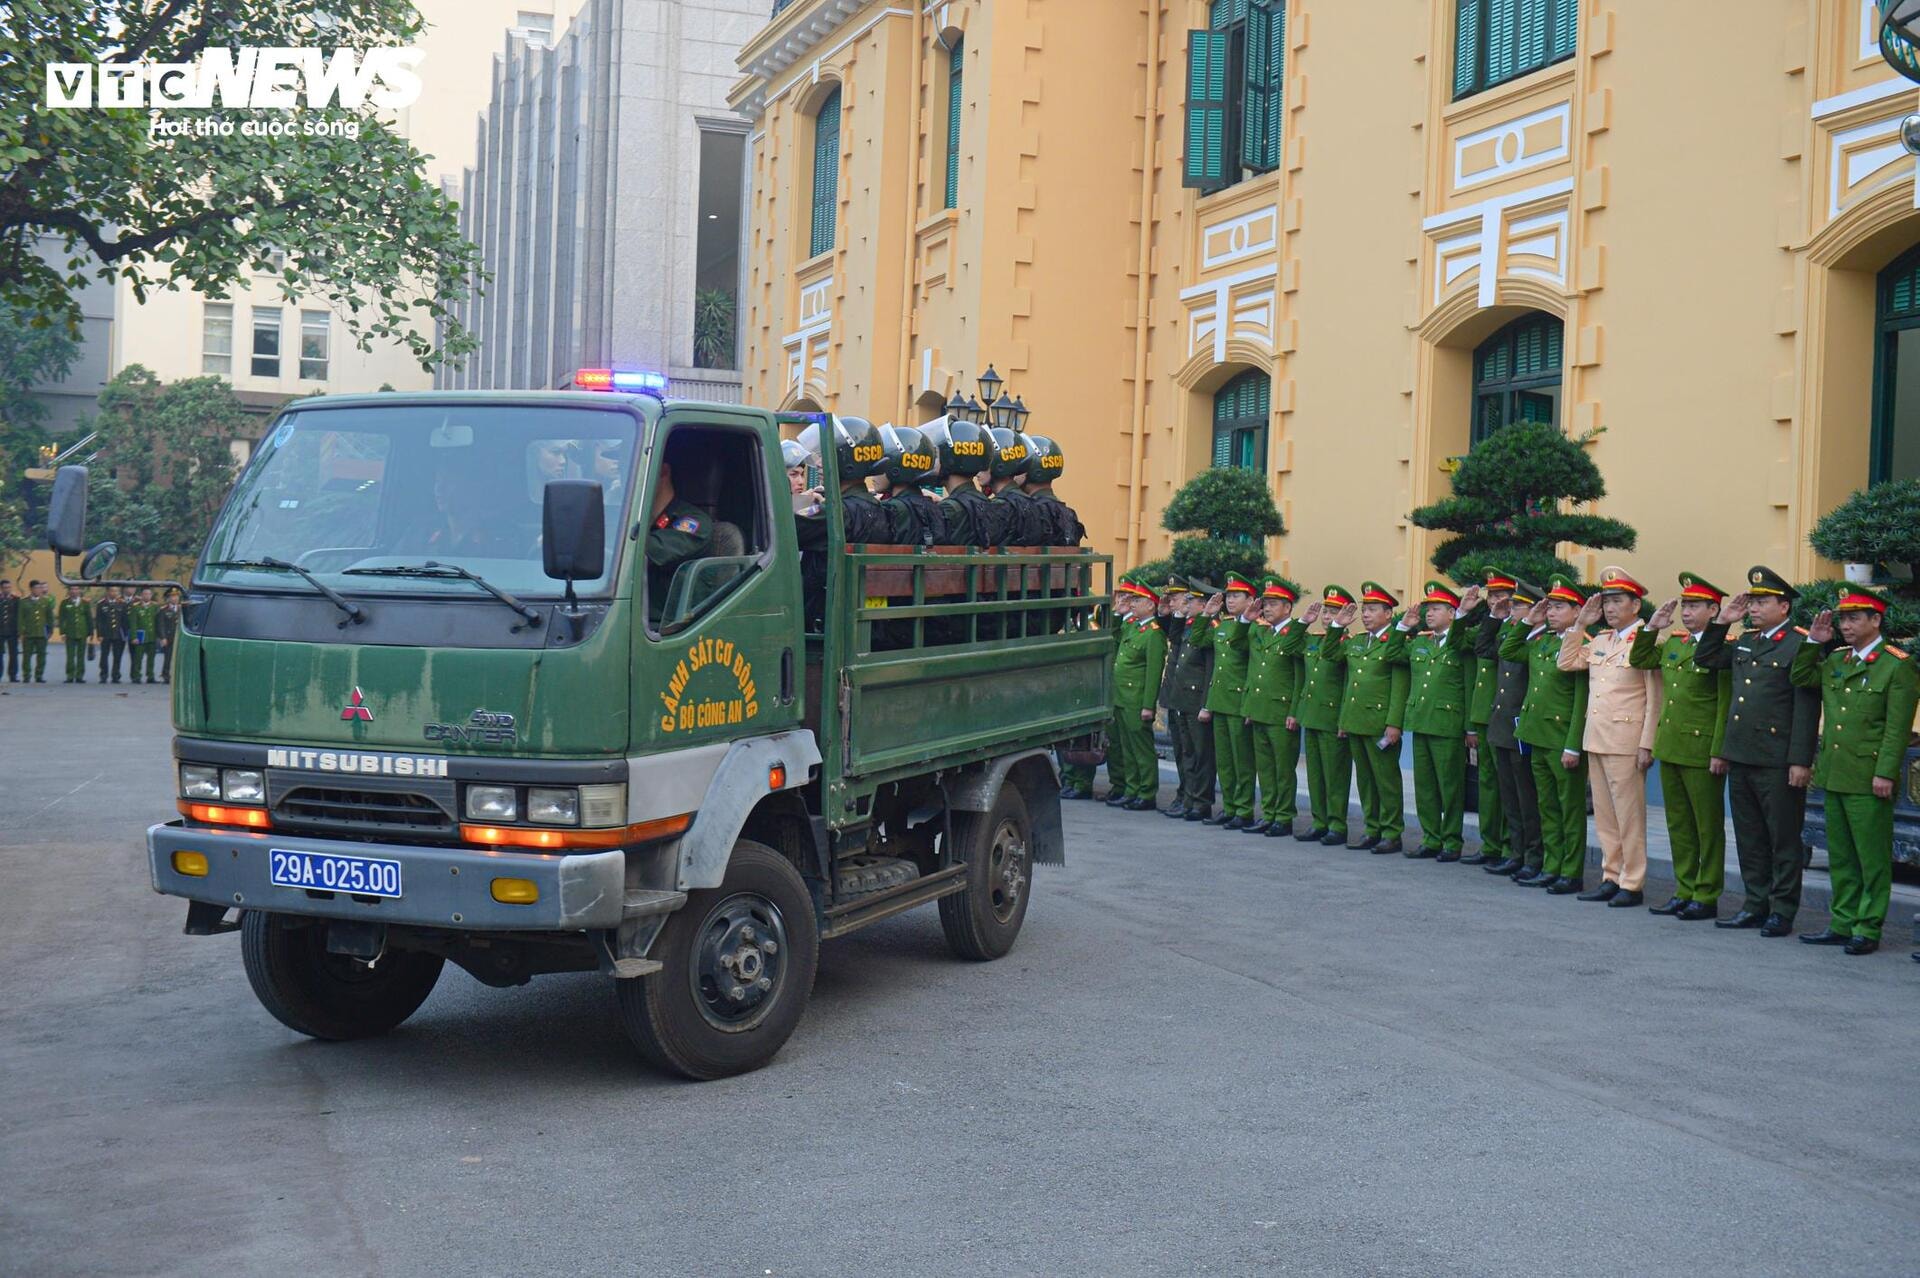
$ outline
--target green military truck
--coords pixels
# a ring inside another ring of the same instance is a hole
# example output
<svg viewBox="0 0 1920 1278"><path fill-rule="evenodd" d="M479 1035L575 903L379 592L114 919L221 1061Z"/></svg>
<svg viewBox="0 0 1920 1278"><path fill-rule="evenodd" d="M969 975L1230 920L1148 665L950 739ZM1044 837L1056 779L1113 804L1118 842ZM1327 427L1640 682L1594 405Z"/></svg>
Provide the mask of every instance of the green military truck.
<svg viewBox="0 0 1920 1278"><path fill-rule="evenodd" d="M179 816L148 831L154 889L187 899L190 935L240 931L246 973L262 1005L290 1028L324 1040L379 1035L421 1006L449 960L491 986L519 985L542 973L597 970L613 978L622 1028L654 1065L704 1080L764 1065L792 1033L810 997L820 942L934 901L951 950L978 961L1005 955L1023 925L1033 864L1064 859L1052 748L1097 733L1110 712L1109 559L1080 551L993 552L843 545L834 449L824 453L826 600L813 630L803 620L800 530L780 458L782 416L753 408L667 400L651 380L603 370L575 378L596 391L395 393L293 402L274 419L219 515L187 590L172 681ZM48 540L58 555L83 554L87 474L69 466L55 480ZM80 570L97 576L105 546Z"/></svg>

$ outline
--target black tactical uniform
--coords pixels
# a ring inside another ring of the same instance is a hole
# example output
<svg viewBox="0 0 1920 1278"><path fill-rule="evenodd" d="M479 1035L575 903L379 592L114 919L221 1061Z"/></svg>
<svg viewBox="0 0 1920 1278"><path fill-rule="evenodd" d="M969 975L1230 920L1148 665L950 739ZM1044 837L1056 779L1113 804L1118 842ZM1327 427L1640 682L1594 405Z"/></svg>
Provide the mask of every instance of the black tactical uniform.
<svg viewBox="0 0 1920 1278"><path fill-rule="evenodd" d="M1508 857L1484 868L1490 873L1511 876L1523 870L1538 872L1544 866L1544 849L1536 789L1529 756L1532 747L1520 743L1516 730L1529 682L1529 662L1505 660L1499 656L1500 634L1507 620L1489 615L1481 622L1475 645L1476 657L1496 662L1496 680L1485 739L1491 763L1507 825ZM1525 612L1540 596L1539 588L1520 582L1513 591L1513 615Z"/></svg>
<svg viewBox="0 0 1920 1278"><path fill-rule="evenodd" d="M94 631L99 643L99 662L98 681L103 684L121 682L121 664L130 637L129 624L130 603L125 597L117 599L103 598L95 607Z"/></svg>
<svg viewBox="0 0 1920 1278"><path fill-rule="evenodd" d="M1211 684L1215 652L1211 644L1200 645L1184 642L1196 625L1208 624L1197 617L1185 620L1181 645L1170 651L1160 703L1167 709L1169 730L1181 783L1175 806L1185 819L1199 821L1211 816L1216 780L1212 725L1198 720ZM1198 593L1189 583L1180 583L1186 593Z"/></svg>
<svg viewBox="0 0 1920 1278"><path fill-rule="evenodd" d="M18 681L19 645L18 611L21 597L10 590L0 596L0 653L4 653L7 681L12 682Z"/></svg>

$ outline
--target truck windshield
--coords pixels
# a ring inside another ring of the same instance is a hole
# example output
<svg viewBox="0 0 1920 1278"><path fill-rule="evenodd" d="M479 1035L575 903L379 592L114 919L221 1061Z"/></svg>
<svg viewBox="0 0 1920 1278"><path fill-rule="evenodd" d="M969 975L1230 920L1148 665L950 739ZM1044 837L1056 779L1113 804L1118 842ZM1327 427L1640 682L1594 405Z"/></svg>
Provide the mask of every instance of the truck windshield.
<svg viewBox="0 0 1920 1278"><path fill-rule="evenodd" d="M207 585L286 590L287 574L250 566L274 559L296 564L341 593L473 594L473 587L457 575L365 572L432 561L459 566L518 596L558 595L562 587L544 575L541 544L543 490L550 479L589 479L604 487L607 553L599 577L575 582L579 594L605 593L616 571L638 437L638 419L626 411L554 405L441 404L295 410L282 416L242 475L209 540L196 580Z"/></svg>

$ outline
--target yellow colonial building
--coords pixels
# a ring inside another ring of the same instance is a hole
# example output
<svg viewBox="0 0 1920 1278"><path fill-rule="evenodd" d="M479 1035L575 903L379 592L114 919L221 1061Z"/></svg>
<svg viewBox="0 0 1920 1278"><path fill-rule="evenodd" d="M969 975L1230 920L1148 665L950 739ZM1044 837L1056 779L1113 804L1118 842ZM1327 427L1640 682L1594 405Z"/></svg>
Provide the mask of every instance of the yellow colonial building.
<svg viewBox="0 0 1920 1278"><path fill-rule="evenodd" d="M1917 94L1880 60L1873 0L1755 0L1738 6L1653 0L1031 0L789 0L741 54L733 105L752 116L750 224L743 312L748 398L908 423L929 419L991 363L1034 411L1029 428L1064 445L1064 489L1100 545L1128 564L1165 552L1158 512L1179 483L1210 464L1256 467L1270 479L1291 531L1272 547L1277 565L1312 582L1373 577L1409 588L1425 575L1433 536L1406 523L1405 512L1449 492L1445 463L1506 422L1549 419L1588 441L1610 489L1598 510L1639 528L1640 549L1621 558L1651 580L1691 567L1730 584L1755 559L1803 578L1832 572L1805 545L1819 515L1870 480L1920 475L1920 191L1896 130Z"/></svg>

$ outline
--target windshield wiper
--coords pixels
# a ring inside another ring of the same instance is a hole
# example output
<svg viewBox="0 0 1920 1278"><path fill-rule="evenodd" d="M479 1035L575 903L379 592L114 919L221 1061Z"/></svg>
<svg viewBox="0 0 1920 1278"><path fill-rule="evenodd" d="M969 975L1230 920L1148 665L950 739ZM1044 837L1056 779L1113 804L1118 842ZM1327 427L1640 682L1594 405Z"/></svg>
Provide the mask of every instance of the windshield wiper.
<svg viewBox="0 0 1920 1278"><path fill-rule="evenodd" d="M543 619L539 611L475 573L458 565L428 561L420 565L402 565L346 569L343 575L360 575L431 579L459 579L472 582L512 609L524 619L527 627L539 628ZM517 625L512 628L516 633L524 627Z"/></svg>
<svg viewBox="0 0 1920 1278"><path fill-rule="evenodd" d="M297 564L265 556L255 559L213 561L205 566L211 569L264 569L296 573L346 615L347 619L339 624L342 629L349 623L363 623L368 615L363 607L349 600L319 580L312 572Z"/></svg>

